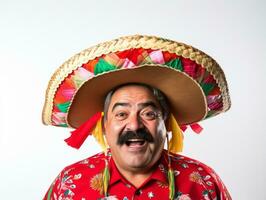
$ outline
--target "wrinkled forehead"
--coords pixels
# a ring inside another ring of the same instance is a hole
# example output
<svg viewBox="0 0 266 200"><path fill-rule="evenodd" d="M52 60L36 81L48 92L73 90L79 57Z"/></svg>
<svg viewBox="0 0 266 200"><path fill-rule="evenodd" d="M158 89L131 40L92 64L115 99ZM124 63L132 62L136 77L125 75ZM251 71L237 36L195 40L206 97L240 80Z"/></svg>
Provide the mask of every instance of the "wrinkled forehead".
<svg viewBox="0 0 266 200"><path fill-rule="evenodd" d="M130 93L134 96L135 94L138 90L142 92L143 94L150 95L150 96L156 104L157 103L153 90L153 88L149 86L137 83L138 84L132 83L128 84L119 86L110 91L109 92L106 96L104 104L104 108L105 118L106 119L110 105L111 105L111 99L112 101L112 105L116 103L119 100L123 100L123 99L119 93L121 94L121 93L125 95ZM113 98L115 97L120 97L118 98Z"/></svg>
<svg viewBox="0 0 266 200"><path fill-rule="evenodd" d="M153 89L150 87L145 85L135 84L126 84L128 85L123 85L115 89L112 94L110 101L110 105L111 105L117 102L127 102L129 99L131 103L135 103L140 102L142 103L146 101L151 101L158 105L159 107L159 104L153 92Z"/></svg>

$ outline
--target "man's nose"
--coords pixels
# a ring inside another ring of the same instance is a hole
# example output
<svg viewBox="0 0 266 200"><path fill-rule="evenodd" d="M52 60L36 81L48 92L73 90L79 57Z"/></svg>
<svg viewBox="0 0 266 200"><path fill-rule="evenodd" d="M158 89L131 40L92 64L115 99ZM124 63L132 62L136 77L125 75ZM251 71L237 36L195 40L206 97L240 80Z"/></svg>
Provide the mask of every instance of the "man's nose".
<svg viewBox="0 0 266 200"><path fill-rule="evenodd" d="M142 120L139 115L135 114L132 114L129 118L126 128L127 128L127 130L135 131L139 129L144 127Z"/></svg>

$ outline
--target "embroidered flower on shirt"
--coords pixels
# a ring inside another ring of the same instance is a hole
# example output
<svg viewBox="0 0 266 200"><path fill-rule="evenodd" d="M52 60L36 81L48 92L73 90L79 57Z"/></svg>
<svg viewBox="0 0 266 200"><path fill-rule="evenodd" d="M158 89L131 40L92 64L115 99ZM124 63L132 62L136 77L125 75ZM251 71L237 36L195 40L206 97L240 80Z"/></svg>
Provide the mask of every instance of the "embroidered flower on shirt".
<svg viewBox="0 0 266 200"><path fill-rule="evenodd" d="M58 198L59 200L60 198L67 199L72 199L73 195L74 197L74 192L71 190L77 187L75 186L77 185L73 184L73 177L72 175L68 175L68 174L70 170L69 170L65 172L63 178L62 178L60 183L57 188L61 191L62 191Z"/></svg>
<svg viewBox="0 0 266 200"><path fill-rule="evenodd" d="M97 174L94 176L93 177L90 181L90 187L95 190L101 193L103 193L103 188L102 177L102 173L98 173L100 174Z"/></svg>
<svg viewBox="0 0 266 200"><path fill-rule="evenodd" d="M194 172L196 171L192 172L189 176L190 181L195 182L199 184L202 184L203 183L202 176L198 173L200 172Z"/></svg>

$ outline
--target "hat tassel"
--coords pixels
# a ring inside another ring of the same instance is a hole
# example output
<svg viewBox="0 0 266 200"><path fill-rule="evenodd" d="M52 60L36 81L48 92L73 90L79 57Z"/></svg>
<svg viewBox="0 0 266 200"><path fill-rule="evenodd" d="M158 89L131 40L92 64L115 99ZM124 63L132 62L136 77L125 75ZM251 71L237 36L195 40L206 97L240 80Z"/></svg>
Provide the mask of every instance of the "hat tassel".
<svg viewBox="0 0 266 200"><path fill-rule="evenodd" d="M174 114L170 114L168 123L167 130L170 132L172 132L172 137L169 143L169 151L173 153L182 152L183 148L183 133L175 119L176 118L172 115Z"/></svg>
<svg viewBox="0 0 266 200"><path fill-rule="evenodd" d="M186 125L181 125L180 127L183 132L185 132L186 131L188 126L192 129L192 131L196 133L196 134L200 134L203 129L199 123L192 123L194 124Z"/></svg>
<svg viewBox="0 0 266 200"><path fill-rule="evenodd" d="M103 132L102 125L102 119L104 115L103 111L102 113L101 111L101 115L100 119L98 119L97 123L93 131L92 130L92 134L96 140L100 145L104 152L106 153L107 149L107 147L105 139Z"/></svg>
<svg viewBox="0 0 266 200"><path fill-rule="evenodd" d="M99 120L101 119L103 113L99 112L94 115L88 120L83 124L75 130L73 131L71 131L71 135L69 138L65 139L65 142L70 146L74 148L79 149L80 147L84 142L88 136L89 135L90 135L93 129L96 125Z"/></svg>

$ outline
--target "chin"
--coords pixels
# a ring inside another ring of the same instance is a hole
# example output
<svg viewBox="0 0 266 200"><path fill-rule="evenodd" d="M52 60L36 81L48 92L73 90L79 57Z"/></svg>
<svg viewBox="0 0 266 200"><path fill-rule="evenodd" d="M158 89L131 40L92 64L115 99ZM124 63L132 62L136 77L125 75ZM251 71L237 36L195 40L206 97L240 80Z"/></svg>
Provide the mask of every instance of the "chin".
<svg viewBox="0 0 266 200"><path fill-rule="evenodd" d="M127 161L126 159L125 161L129 167L130 166L132 168L140 169L141 168L147 168L147 166L151 165L153 163L152 156L145 157L147 156L144 155L135 155L137 156L127 157Z"/></svg>

